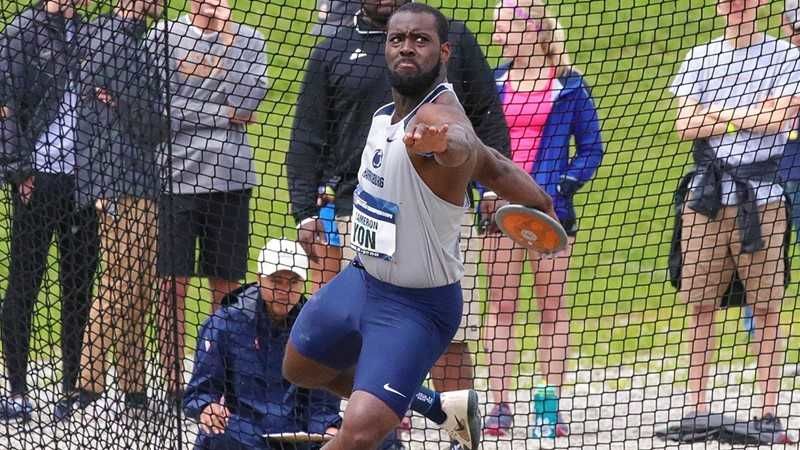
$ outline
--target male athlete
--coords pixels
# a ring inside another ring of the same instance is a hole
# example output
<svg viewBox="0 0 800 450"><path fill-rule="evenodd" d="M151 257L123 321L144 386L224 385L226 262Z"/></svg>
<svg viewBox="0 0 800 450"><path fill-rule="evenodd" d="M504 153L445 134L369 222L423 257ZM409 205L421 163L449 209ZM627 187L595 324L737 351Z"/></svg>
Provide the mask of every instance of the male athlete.
<svg viewBox="0 0 800 450"><path fill-rule="evenodd" d="M362 157L354 203L351 230L352 247L359 253L357 259L322 289L305 305L292 330L283 366L285 378L302 387L322 387L349 399L341 429L324 450L372 450L396 427L409 407L441 425L451 436L469 450L475 450L481 442L477 394L471 389L440 394L420 387L430 368L450 343L461 318L462 301L460 283L463 271L458 243L468 182L477 180L507 200L544 210L555 218L551 199L526 173L478 139L445 76L450 50L447 19L435 8L412 2L398 9L389 21L385 49L394 102L376 111Z"/></svg>

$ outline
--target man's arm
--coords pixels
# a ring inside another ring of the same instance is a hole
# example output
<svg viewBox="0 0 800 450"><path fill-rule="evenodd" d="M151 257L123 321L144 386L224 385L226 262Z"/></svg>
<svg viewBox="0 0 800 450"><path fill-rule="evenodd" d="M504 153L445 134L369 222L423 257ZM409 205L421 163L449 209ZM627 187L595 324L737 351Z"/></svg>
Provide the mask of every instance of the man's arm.
<svg viewBox="0 0 800 450"><path fill-rule="evenodd" d="M557 220L556 214L553 208L552 198L523 170L510 160L492 148L484 146L477 151L475 168L473 174L473 178L496 193L502 198L512 203L519 204L541 210Z"/></svg>
<svg viewBox="0 0 800 450"><path fill-rule="evenodd" d="M28 89L26 71L28 64L26 55L31 49L26 47L38 44L39 27L35 19L36 9L31 8L26 10L18 16L4 29L0 47L0 104L2 108L2 124L3 142L0 146L0 165L6 180L19 185L26 184L32 189L32 156L23 144L16 115L23 107ZM34 50L34 54L38 54L38 50Z"/></svg>
<svg viewBox="0 0 800 450"><path fill-rule="evenodd" d="M222 349L225 344L222 339L224 323L218 316L211 316L203 326L197 341L198 342L194 368L191 379L186 388L184 399L184 410L187 416L199 420L203 412L208 405L219 402L223 397L225 389L225 367Z"/></svg>
<svg viewBox="0 0 800 450"><path fill-rule="evenodd" d="M297 104L289 149L286 159L286 166L292 212L297 224L317 214L318 207L316 203L317 191L321 181L322 171L327 153L329 122L329 114L328 79L325 66L325 49L317 47L311 55Z"/></svg>
<svg viewBox="0 0 800 450"><path fill-rule="evenodd" d="M784 122L796 116L800 105L800 98L789 96L777 98L771 98L753 107L747 108L742 107L725 109L717 105L702 105L691 97L678 97L678 116L676 120L676 129L681 140L688 140L703 139L724 134L731 131L742 129L758 134L776 134L782 131Z"/></svg>
<svg viewBox="0 0 800 450"><path fill-rule="evenodd" d="M467 178L479 182L495 192L507 201L536 208L556 217L550 196L524 171L498 152L482 143L475 133L464 113L453 103L453 96L442 95L432 104L422 105L403 138L409 153L414 154L432 152L436 160L441 166L468 171Z"/></svg>
<svg viewBox="0 0 800 450"><path fill-rule="evenodd" d="M261 34L257 30L247 40L247 48L243 49L241 56L236 62L232 71L231 81L235 84L233 91L228 97L228 104L233 107L232 120L236 122L247 123L252 120L252 116L267 93L268 86L267 71L266 44Z"/></svg>

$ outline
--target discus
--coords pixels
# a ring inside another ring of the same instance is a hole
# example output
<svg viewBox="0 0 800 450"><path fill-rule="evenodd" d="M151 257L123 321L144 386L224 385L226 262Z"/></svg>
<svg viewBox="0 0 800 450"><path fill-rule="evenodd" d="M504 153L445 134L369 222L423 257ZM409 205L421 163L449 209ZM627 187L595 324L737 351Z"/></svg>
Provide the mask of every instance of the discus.
<svg viewBox="0 0 800 450"><path fill-rule="evenodd" d="M495 216L495 220L501 231L518 244L541 254L554 254L564 249L568 242L568 237L564 229L559 222L540 210L518 205L509 204L498 209Z"/></svg>
<svg viewBox="0 0 800 450"><path fill-rule="evenodd" d="M311 433L300 431L297 432L269 433L262 436L268 441L290 443L306 443L310 442L315 443L322 443L330 441L334 436L326 434Z"/></svg>

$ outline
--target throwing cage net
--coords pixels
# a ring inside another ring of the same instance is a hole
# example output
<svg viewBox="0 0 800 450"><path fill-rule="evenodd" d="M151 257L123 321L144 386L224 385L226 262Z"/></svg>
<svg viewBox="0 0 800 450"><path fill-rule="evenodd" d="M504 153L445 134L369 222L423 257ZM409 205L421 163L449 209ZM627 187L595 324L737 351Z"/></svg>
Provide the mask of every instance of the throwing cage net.
<svg viewBox="0 0 800 450"><path fill-rule="evenodd" d="M459 258L431 262L423 256L391 261L400 268L425 267L435 280L439 264L463 271L463 314L457 330L435 308L422 314L446 340L397 349L415 326L410 312L382 318L385 351L358 354L376 335L354 334L342 341L315 339L321 360L356 365L356 390L380 371L401 372L415 361L436 360L421 385L442 393L474 389L482 417L473 430L483 449L572 448L715 448L738 444L791 449L800 429L796 284L791 276L800 220L800 127L800 18L796 1L724 0L702 2L529 0L427 2L451 20L440 37L431 11L409 10L416 28L392 34L390 15L407 1L113 0L9 0L3 2L0 44L0 163L4 184L0 218L0 331L4 372L0 402L0 449L144 448L261 449L317 448L339 430L347 403L327 391L302 388L290 383L333 384L326 370L282 368L289 338L300 311L323 300L339 313L304 326L307 331L350 325L362 287L334 278L353 261L351 221L357 179L383 187L382 158L361 161L376 111L392 101L397 80L432 89L444 72L478 138L530 175L553 199L554 213L569 237L567 247L554 255L534 255L499 232L492 213L504 200L492 191L502 177L470 183L461 226ZM468 448L436 422L463 414L424 391L399 392L389 378L375 398L395 394L409 398L410 410L377 446L384 449ZM346 447L375 437L383 410L357 430L344 428L335 441ZM386 62L387 26L407 62L404 69ZM357 236L362 250L387 236L377 227ZM433 252L442 251L441 235L419 234ZM432 207L425 212L440 221L454 205ZM334 295L311 296L330 283L339 283ZM443 286L422 280L399 289ZM457 298L442 296L440 304L457 305ZM426 184L420 164L407 159ZM439 192L424 187L420 198Z"/></svg>

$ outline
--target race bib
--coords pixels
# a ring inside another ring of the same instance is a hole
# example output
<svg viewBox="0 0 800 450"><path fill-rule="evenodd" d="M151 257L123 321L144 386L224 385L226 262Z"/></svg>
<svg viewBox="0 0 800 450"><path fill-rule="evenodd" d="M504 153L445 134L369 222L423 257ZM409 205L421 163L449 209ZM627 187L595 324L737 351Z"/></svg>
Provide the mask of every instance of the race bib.
<svg viewBox="0 0 800 450"><path fill-rule="evenodd" d="M391 260L396 248L396 216L399 209L397 204L377 198L364 191L359 187L354 194L353 214L351 220L350 232L351 238L351 248L360 254Z"/></svg>

